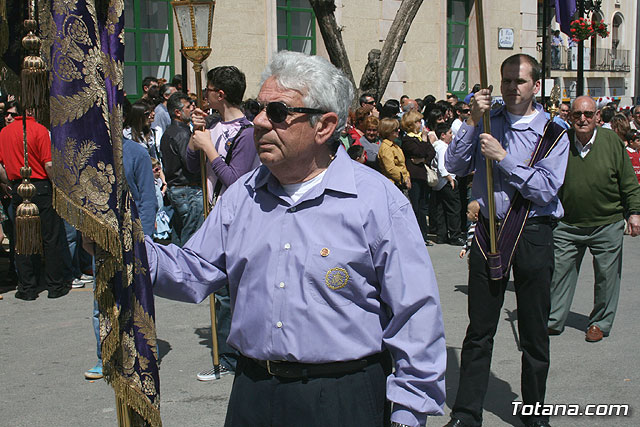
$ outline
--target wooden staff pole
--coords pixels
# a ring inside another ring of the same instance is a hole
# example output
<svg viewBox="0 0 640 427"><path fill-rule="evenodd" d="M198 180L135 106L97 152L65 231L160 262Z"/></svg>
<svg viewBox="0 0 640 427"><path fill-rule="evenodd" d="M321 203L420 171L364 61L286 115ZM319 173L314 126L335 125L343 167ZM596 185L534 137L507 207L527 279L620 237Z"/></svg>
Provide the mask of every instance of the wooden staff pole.
<svg viewBox="0 0 640 427"><path fill-rule="evenodd" d="M212 293L209 297L211 323L212 345L212 355L214 368L214 372L216 379L220 379L219 345L217 335L216 310L215 303L215 295ZM201 173L203 200L203 207L205 220L210 212L210 206L208 198L208 193L206 169L207 161L205 153L201 150L200 155ZM202 84L202 79L201 77L202 67L200 63L194 62L194 66L197 102L198 108L203 109Z"/></svg>
<svg viewBox="0 0 640 427"><path fill-rule="evenodd" d="M499 254L497 250L496 231L496 214L493 179L493 165L492 160L486 158L487 203L489 214L489 226L490 252L487 256L490 268L490 276L493 280L502 278L501 270L501 266L492 265L490 258L499 262ZM482 89L488 88L488 76L486 54L484 23L482 0L476 0L476 21L479 59L480 79ZM483 116L484 133L491 133L490 116L490 111L486 111ZM497 270L500 270L500 275L496 278Z"/></svg>

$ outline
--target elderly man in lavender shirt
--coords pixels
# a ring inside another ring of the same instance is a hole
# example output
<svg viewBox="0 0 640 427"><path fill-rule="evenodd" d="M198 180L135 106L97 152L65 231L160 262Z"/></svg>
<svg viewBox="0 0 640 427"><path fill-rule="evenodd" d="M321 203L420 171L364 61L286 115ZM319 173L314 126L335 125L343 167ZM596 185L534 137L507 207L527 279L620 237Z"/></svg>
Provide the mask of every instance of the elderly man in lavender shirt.
<svg viewBox="0 0 640 427"><path fill-rule="evenodd" d="M506 59L501 66L501 90L506 107L491 113L491 135L483 132L480 124L483 114L491 107L491 91L485 88L476 93L471 104L471 116L463 123L445 155L446 170L459 175L466 175L475 171L472 197L480 203L481 219L486 224L489 213L487 203L487 172L485 158L494 161L493 173L496 214L498 220L504 219L517 193L532 204L513 253L513 271L518 310L518 326L522 351L522 398L525 405L544 404L549 361L549 340L547 328L550 306L550 286L554 262L552 227L554 221L563 216L564 211L558 197L558 190L563 184L568 155L568 137L559 129L552 129L561 135L547 156L529 167L529 163L548 122L540 105L535 103L534 98L540 87L541 68L535 59L527 55L517 54ZM482 407L488 384L493 343L509 274L501 280L489 280L486 260L475 239L470 257L468 305L469 324L462 347L460 377L458 391L448 427L480 426L482 422ZM548 427L548 415L520 416L527 427Z"/></svg>
<svg viewBox="0 0 640 427"><path fill-rule="evenodd" d="M184 247L155 245L149 238L146 242L155 294L196 304L228 282L234 312L228 343L241 353L227 411L226 426L263 426L278 425L333 426L424 426L427 415L441 415L445 397L444 379L446 352L441 309L434 272L409 201L386 178L364 165L351 161L337 139L345 124L354 89L347 77L323 58L290 52L279 52L266 69L258 99L261 109L254 121L255 144L263 165L236 181L219 200L210 216ZM396 369L391 372L391 357Z"/></svg>

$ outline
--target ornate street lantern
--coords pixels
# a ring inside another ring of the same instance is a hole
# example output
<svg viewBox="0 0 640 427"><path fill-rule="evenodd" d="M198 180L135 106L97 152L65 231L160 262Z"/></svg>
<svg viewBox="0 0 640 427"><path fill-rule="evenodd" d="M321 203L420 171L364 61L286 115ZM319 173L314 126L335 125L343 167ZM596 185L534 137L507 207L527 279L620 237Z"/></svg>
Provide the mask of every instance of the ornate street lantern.
<svg viewBox="0 0 640 427"><path fill-rule="evenodd" d="M215 0L176 0L171 2L173 7L180 36L182 45L181 52L187 59L194 63L194 70L198 79L199 70L195 69L210 55L211 51L210 43L215 5ZM200 84L197 89L202 89Z"/></svg>

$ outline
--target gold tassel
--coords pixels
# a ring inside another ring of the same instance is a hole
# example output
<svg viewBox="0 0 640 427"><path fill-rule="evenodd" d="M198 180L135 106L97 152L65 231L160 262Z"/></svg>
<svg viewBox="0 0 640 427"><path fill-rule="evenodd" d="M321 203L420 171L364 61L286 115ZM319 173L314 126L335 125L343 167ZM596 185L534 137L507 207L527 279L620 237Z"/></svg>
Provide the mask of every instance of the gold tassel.
<svg viewBox="0 0 640 427"><path fill-rule="evenodd" d="M30 9L30 19L25 20L24 24L27 34L22 40L22 45L29 54L24 59L21 74L22 94L21 103L25 109L35 109L40 110L47 106L49 95L49 82L48 71L45 62L39 55L40 47L41 43L40 38L36 35L37 27L37 21L34 19L35 11Z"/></svg>
<svg viewBox="0 0 640 427"><path fill-rule="evenodd" d="M43 254L42 242L41 225L38 208L31 200L36 192L35 186L28 181L32 171L30 167L21 167L21 174L23 181L17 188L18 194L22 197L23 201L16 209L16 217L15 221L16 225L16 235L15 249L17 254L24 255Z"/></svg>

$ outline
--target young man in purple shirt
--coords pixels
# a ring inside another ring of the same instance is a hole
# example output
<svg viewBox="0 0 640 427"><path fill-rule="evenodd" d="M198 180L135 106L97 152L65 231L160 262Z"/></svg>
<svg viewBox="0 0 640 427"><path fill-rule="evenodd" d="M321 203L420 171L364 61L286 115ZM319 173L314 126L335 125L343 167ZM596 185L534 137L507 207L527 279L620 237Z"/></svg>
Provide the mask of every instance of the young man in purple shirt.
<svg viewBox="0 0 640 427"><path fill-rule="evenodd" d="M563 185L568 153L568 139L561 129L555 129L556 124L550 123L553 131L560 135L547 156L531 165L530 161L546 128L547 121L541 106L535 103L535 96L540 88L541 69L537 61L529 55L517 54L506 59L501 66L501 89L505 107L491 113L491 134L483 133L481 123L483 114L491 108L491 90L483 89L476 93L471 104L471 115L461 126L445 155L445 163L447 171L463 176L475 171L472 197L478 201L481 213L478 228L487 227L489 211L487 204L487 172L485 158L493 161L495 208L498 222L504 220L516 198L522 197L529 209L521 212L520 237L511 248L514 282L518 307L518 326L522 351L522 398L525 405L544 404L547 377L549 365L549 341L547 327L550 305L550 285L554 262L552 223L563 216L563 209L558 197L558 190ZM477 233L469 259L470 266L468 302L469 324L462 348L459 388L448 427L480 426L482 422L482 407L488 384L493 343L510 271L500 280L490 280L485 256L486 248L480 248ZM548 416L535 414L521 417L527 427L548 427Z"/></svg>
<svg viewBox="0 0 640 427"><path fill-rule="evenodd" d="M221 119L210 128L204 131L206 114L198 108L191 114L194 131L186 151L186 165L190 171L196 173L200 168L200 149L204 152L207 163L206 170L209 203L213 204L216 197L220 195L241 176L254 169L260 164L253 141L253 126L240 108L246 87L245 75L236 66L219 66L207 72L207 100L210 107L219 113ZM219 348L221 363L222 374L235 372L237 352L226 344L231 323L231 313L228 287L225 286L215 293L219 306L217 314ZM209 381L215 379L215 372L212 367L197 374L197 378L202 381Z"/></svg>
<svg viewBox="0 0 640 427"><path fill-rule="evenodd" d="M277 53L263 75L264 81L258 97L260 112L254 119L255 146L263 165L231 184L201 228L184 247L158 245L146 240L154 291L159 296L196 303L228 283L234 312L228 343L240 353L226 418L226 426L304 425L314 427L337 425L364 426L424 426L428 414L442 415L446 353L441 310L434 272L409 201L390 181L372 169L351 160L339 144L339 132L345 125L354 89L346 76L324 59L293 52ZM390 421L387 400L394 403ZM391 373L389 355L394 359L395 371Z"/></svg>

